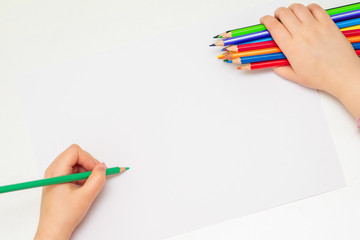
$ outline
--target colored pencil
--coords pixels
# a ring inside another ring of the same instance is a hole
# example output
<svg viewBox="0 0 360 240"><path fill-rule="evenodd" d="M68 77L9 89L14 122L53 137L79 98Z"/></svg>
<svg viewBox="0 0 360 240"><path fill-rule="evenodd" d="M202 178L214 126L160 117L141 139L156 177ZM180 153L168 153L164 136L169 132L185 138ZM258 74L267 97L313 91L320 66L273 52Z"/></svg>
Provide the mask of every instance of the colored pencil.
<svg viewBox="0 0 360 240"><path fill-rule="evenodd" d="M265 48L253 50L238 52L227 52L219 56L218 55L218 59L225 59L229 60L247 56L260 55L265 54L276 53L281 52L281 49L278 47L273 47L271 48Z"/></svg>
<svg viewBox="0 0 360 240"><path fill-rule="evenodd" d="M286 59L281 59L279 60L274 60L270 61L258 62L246 64L237 68L238 69L247 70L251 71L252 70L268 68L278 67L285 66L289 66L290 64L288 60ZM360 50L357 50L355 51L358 56L360 55Z"/></svg>
<svg viewBox="0 0 360 240"><path fill-rule="evenodd" d="M87 171L89 172L85 172L67 175L50 178L46 178L44 179L26 182L15 184L3 186L0 186L0 193L4 193L14 191L45 186L64 183L72 182L82 180L89 178L91 171ZM130 168L121 167L123 168L118 167L114 167L112 168L108 168L106 171L106 175L109 175L120 174L124 172Z"/></svg>
<svg viewBox="0 0 360 240"><path fill-rule="evenodd" d="M254 25L246 27L230 30L216 36L214 37L221 38L226 38L239 36L257 32L266 30L265 26L262 24L256 24L258 25ZM356 3L342 6L326 10L326 11L330 16L339 14L356 10L360 9L360 1Z"/></svg>
<svg viewBox="0 0 360 240"><path fill-rule="evenodd" d="M349 27L353 26L358 25L360 24L360 18L356 18L348 20L344 21L338 22L336 24L340 29L343 28Z"/></svg>
<svg viewBox="0 0 360 240"><path fill-rule="evenodd" d="M242 57L227 61L228 63L243 64L257 62L268 61L273 60L286 59L286 56L281 52L277 53L273 53L260 55L257 55ZM354 42L356 43L352 43L354 50L356 50L360 49L360 42Z"/></svg>
<svg viewBox="0 0 360 240"><path fill-rule="evenodd" d="M259 39L269 37L271 37L269 31L265 30L266 31L262 31L245 35L220 40L215 43L210 45L211 46L222 46L235 45L240 44L245 42ZM360 24L360 18L354 18L356 19L344 20L346 21L337 22L336 25L340 28L344 28Z"/></svg>
<svg viewBox="0 0 360 240"><path fill-rule="evenodd" d="M337 14L338 14L355 10L360 9L360 2L355 2L357 3L353 3L337 7L332 8L325 10L330 16Z"/></svg>
<svg viewBox="0 0 360 240"><path fill-rule="evenodd" d="M285 66L289 66L290 64L288 60L286 59L278 59L280 60L275 60L259 62L254 63L244 64L236 69L249 70L249 71L259 69L276 67Z"/></svg>
<svg viewBox="0 0 360 240"><path fill-rule="evenodd" d="M360 29L360 25L357 25L353 26L340 29L343 31L351 30Z"/></svg>
<svg viewBox="0 0 360 240"><path fill-rule="evenodd" d="M275 41L266 41L264 42L260 42L247 44L235 45L225 48L227 50L225 51L238 52L253 50L266 48L277 47L279 47L278 46Z"/></svg>
<svg viewBox="0 0 360 240"><path fill-rule="evenodd" d="M259 39L264 38L271 37L269 31L265 30L263 31L257 32L249 34L236 37L229 38L220 40L209 46L226 46L234 44L238 44L242 43Z"/></svg>
<svg viewBox="0 0 360 240"><path fill-rule="evenodd" d="M261 55L257 55L242 57L230 60L223 60L228 63L239 64L243 64L256 62L260 62L273 60L286 59L286 57L282 52L278 52L278 53L265 54Z"/></svg>
<svg viewBox="0 0 360 240"><path fill-rule="evenodd" d="M338 14L336 14L332 16L331 15L331 19L335 22L338 22L346 20L360 17L360 9L357 9L357 10L346 12Z"/></svg>
<svg viewBox="0 0 360 240"><path fill-rule="evenodd" d="M246 44L259 42L270 41L274 39L271 37L266 37L268 38L263 38L255 40L242 43L242 44Z"/></svg>
<svg viewBox="0 0 360 240"><path fill-rule="evenodd" d="M227 51L235 52L239 52L252 50L266 48L274 47L278 47L275 41L267 41L265 42L261 42L246 44L234 45L226 48ZM351 30L341 32L348 38L349 37L360 35L360 29L354 29L356 30Z"/></svg>

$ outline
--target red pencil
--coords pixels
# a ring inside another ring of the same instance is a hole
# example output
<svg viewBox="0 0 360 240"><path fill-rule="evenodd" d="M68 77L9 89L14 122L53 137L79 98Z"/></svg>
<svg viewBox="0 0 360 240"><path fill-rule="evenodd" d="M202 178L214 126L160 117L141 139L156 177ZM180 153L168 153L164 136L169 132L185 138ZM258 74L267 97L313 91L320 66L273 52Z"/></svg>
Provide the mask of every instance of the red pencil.
<svg viewBox="0 0 360 240"><path fill-rule="evenodd" d="M265 42L261 42L246 44L234 45L226 48L227 51L238 52L253 50L260 49L264 48L277 47L277 44L273 41L267 41ZM354 30L350 30L341 32L343 33L345 37L348 37L360 35L360 29L356 29Z"/></svg>
<svg viewBox="0 0 360 240"><path fill-rule="evenodd" d="M240 67L238 67L238 69L249 70L249 71L259 69L268 68L285 66L289 66L290 64L288 60L286 59L283 59L279 60L274 60L268 61L258 62L247 64L245 64ZM357 50L355 51L358 56L360 56L360 50Z"/></svg>
<svg viewBox="0 0 360 240"><path fill-rule="evenodd" d="M277 44L274 42L276 41L267 41L263 42L259 42L246 44L236 45L231 46L226 48L227 51L236 52L240 52L244 51L255 50L265 48L277 47Z"/></svg>
<svg viewBox="0 0 360 240"><path fill-rule="evenodd" d="M274 60L268 61L258 62L247 64L245 64L240 67L238 67L238 69L247 70L253 70L267 68L275 67L286 66L290 65L289 61L286 59L282 59L280 60Z"/></svg>

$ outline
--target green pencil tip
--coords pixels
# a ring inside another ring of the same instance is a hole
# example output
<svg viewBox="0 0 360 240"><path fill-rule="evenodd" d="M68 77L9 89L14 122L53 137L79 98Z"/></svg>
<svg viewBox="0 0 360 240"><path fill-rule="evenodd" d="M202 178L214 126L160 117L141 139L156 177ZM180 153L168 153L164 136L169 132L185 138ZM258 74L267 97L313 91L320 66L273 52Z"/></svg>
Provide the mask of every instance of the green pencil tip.
<svg viewBox="0 0 360 240"><path fill-rule="evenodd" d="M220 35L216 38L222 38L222 36Z"/></svg>
<svg viewBox="0 0 360 240"><path fill-rule="evenodd" d="M130 169L130 167L126 167L125 169L126 171Z"/></svg>
<svg viewBox="0 0 360 240"><path fill-rule="evenodd" d="M228 62L228 60L226 59L224 60L222 61L224 62Z"/></svg>

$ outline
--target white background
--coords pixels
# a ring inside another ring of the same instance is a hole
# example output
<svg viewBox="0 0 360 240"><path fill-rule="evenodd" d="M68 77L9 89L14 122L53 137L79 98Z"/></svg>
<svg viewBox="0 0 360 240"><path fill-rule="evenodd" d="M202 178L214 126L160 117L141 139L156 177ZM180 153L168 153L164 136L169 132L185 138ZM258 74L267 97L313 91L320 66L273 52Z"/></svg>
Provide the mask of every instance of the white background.
<svg viewBox="0 0 360 240"><path fill-rule="evenodd" d="M26 124L24 120L19 97L14 79L23 73L77 57L100 52L125 43L132 38L138 38L142 35L154 35L173 28L185 26L210 18L234 14L243 7L256 5L270 1L203 1L196 0L170 1L161 0L153 1L38 1L26 1L14 0L0 3L0 151L0 182L18 182L35 178L38 174L37 163L32 154ZM346 188L279 207L175 237L174 239L337 239L359 239L360 233L360 164L359 133L355 126L354 120L336 100L325 94L321 94L325 114L344 172L348 184ZM0 239L30 239L36 229L40 200L40 188L30 191L23 191L0 196ZM319 3L326 8L352 3L349 1L320 1ZM239 27L241 24L241 16L239 16ZM184 36L185 41L190 36Z"/></svg>

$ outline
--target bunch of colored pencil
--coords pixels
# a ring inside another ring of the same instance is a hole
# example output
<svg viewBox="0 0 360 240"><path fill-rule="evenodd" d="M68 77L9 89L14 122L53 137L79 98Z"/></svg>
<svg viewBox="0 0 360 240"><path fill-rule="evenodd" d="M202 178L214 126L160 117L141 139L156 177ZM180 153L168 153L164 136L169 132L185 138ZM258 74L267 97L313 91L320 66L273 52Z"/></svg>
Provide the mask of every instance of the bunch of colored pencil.
<svg viewBox="0 0 360 240"><path fill-rule="evenodd" d="M291 65L274 41L270 34L262 24L250 26L227 31L214 37L215 38L220 38L222 39L209 46L222 46L226 47L221 50L226 52L218 56L218 59L223 59L225 63L242 64L238 69L251 70L283 66ZM360 2L326 10L332 19L352 45L358 56L360 56Z"/></svg>

